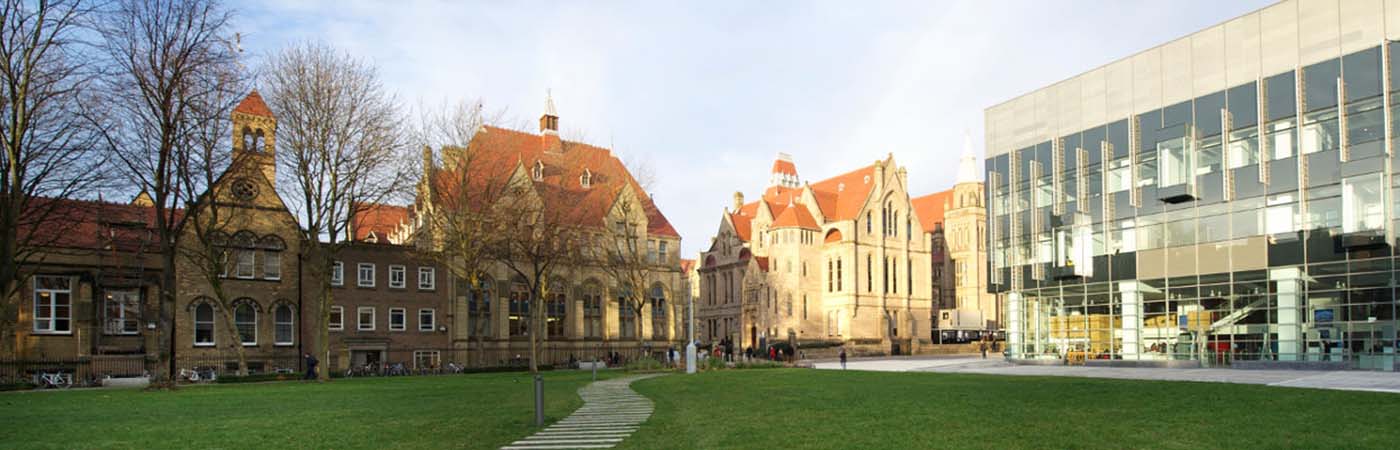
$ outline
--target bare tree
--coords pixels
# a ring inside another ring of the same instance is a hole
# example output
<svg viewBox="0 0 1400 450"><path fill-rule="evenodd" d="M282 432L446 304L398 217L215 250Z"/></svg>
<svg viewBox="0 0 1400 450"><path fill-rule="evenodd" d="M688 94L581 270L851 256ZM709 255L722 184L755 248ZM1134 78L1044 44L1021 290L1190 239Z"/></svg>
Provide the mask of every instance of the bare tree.
<svg viewBox="0 0 1400 450"><path fill-rule="evenodd" d="M455 278L465 283L465 293L473 299L469 304L468 335L475 339L478 364L484 363L484 343L488 321L483 319L489 312L489 306L484 299L488 293L483 281L492 263L488 252L497 236L493 232L495 218L490 208L504 196L509 180L508 173L493 173L494 166L483 160L510 150L492 133L479 133L484 126L499 119L501 113L491 116L484 114L479 101L474 104L462 102L451 107L421 115L418 139L428 145L441 144L441 165L436 164L430 147L425 147L418 195L419 213L426 219L414 238L419 246L430 250L437 262L448 269Z"/></svg>
<svg viewBox="0 0 1400 450"><path fill-rule="evenodd" d="M228 31L232 13L217 0L117 0L104 11L99 27L108 66L102 85L110 112L102 126L105 143L114 151L130 183L149 196L153 204L161 267L158 338L159 354L172 378L175 373L173 308L175 304L177 241L185 204L195 199L189 194L203 189L183 184L197 179L186 175L199 172L197 160L186 147L196 130L210 121L222 120L220 108L212 108L225 86L216 79L238 71L239 54Z"/></svg>
<svg viewBox="0 0 1400 450"><path fill-rule="evenodd" d="M65 215L72 212L62 200L72 198L99 182L101 173L91 169L100 166L103 153L92 150L95 134L84 117L92 76L79 36L86 30L83 25L91 10L79 1L45 1L3 0L0 4L0 142L2 146L0 179L0 335L10 337L18 306L18 292L34 263L42 258L40 250L62 237L75 222ZM0 350L10 348L8 339L0 336Z"/></svg>
<svg viewBox="0 0 1400 450"><path fill-rule="evenodd" d="M649 165L639 160L630 160L626 165L631 179L618 193L604 231L596 237L601 241L592 246L591 264L597 267L621 289L618 297L623 307L627 308L633 316L633 336L638 343L645 341L643 319L641 312L648 301L648 287L659 273L670 270L658 258L657 249L649 247L652 243L646 237L645 223L650 205L642 195L647 191L647 186L655 180Z"/></svg>
<svg viewBox="0 0 1400 450"><path fill-rule="evenodd" d="M336 255L352 239L346 235L353 230L361 213L408 188L411 164L404 163L407 138L396 98L386 92L373 65L340 52L324 44L307 42L286 48L267 61L264 80L273 110L279 119L278 142L279 162L289 176L278 186L301 223L305 267L320 281L317 317L316 355L323 361L329 361L329 334L326 326L334 300L329 277ZM320 370L320 380L328 380L328 372Z"/></svg>

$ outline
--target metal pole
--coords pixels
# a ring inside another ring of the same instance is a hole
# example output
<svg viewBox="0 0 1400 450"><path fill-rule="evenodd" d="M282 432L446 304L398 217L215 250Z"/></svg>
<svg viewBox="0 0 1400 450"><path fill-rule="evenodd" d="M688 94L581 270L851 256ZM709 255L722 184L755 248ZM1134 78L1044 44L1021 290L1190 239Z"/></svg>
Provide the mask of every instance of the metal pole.
<svg viewBox="0 0 1400 450"><path fill-rule="evenodd" d="M597 377L598 357L595 349L595 357L592 364L592 381L597 381Z"/></svg>
<svg viewBox="0 0 1400 450"><path fill-rule="evenodd" d="M695 332L694 300L690 289L686 289L686 294L688 302L689 317L688 336L688 343L686 347L686 374L692 374L696 373L697 355L696 355Z"/></svg>
<svg viewBox="0 0 1400 450"><path fill-rule="evenodd" d="M535 425L538 427L544 425L545 419L544 417L543 384L542 374L536 373L533 378L535 394L534 398L535 402Z"/></svg>

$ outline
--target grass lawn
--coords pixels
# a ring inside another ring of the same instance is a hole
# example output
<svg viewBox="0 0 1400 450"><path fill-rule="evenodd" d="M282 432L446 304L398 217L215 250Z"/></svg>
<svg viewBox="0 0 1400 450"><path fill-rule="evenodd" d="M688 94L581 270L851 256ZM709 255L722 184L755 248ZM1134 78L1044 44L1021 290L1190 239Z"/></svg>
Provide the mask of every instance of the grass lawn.
<svg viewBox="0 0 1400 450"><path fill-rule="evenodd" d="M892 373L787 369L783 370L735 370L655 378L634 383L632 388L656 401L656 415L619 448L645 449L666 448L849 448L854 449L905 448L1400 448L1400 394L1332 391L1230 384L915 373Z"/></svg>
<svg viewBox="0 0 1400 450"><path fill-rule="evenodd" d="M147 392L136 390L86 390L0 393L0 449L54 448L496 448L532 433L532 390L528 373L498 373L450 376L346 379L324 384L298 382L187 387L174 392ZM546 372L546 412L549 421L564 417L582 404L575 391L592 379L589 372Z"/></svg>

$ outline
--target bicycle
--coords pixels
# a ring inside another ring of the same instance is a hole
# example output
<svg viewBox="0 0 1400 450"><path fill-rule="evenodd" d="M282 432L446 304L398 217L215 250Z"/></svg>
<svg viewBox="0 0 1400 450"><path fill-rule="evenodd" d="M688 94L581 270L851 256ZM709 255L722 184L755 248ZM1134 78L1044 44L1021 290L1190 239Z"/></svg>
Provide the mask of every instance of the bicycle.
<svg viewBox="0 0 1400 450"><path fill-rule="evenodd" d="M40 372L38 379L39 389L46 389L50 388L63 389L67 389L71 387L73 383L72 375L68 373L58 372Z"/></svg>

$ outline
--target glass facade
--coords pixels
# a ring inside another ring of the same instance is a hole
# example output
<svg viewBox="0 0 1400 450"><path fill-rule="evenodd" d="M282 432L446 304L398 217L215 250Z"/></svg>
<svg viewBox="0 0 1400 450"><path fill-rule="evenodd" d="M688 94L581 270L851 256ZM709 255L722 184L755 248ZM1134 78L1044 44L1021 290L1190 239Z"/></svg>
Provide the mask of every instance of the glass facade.
<svg viewBox="0 0 1400 450"><path fill-rule="evenodd" d="M1169 361L1212 367L1236 365L1241 361L1324 362L1360 369L1395 370L1397 339L1395 270L1400 186L1392 145L1400 91L1394 83L1396 43L1382 44L1149 111L1140 112L1020 148L1006 149L986 160L990 289L1005 302L1007 347L1010 357L1022 359Z"/></svg>

